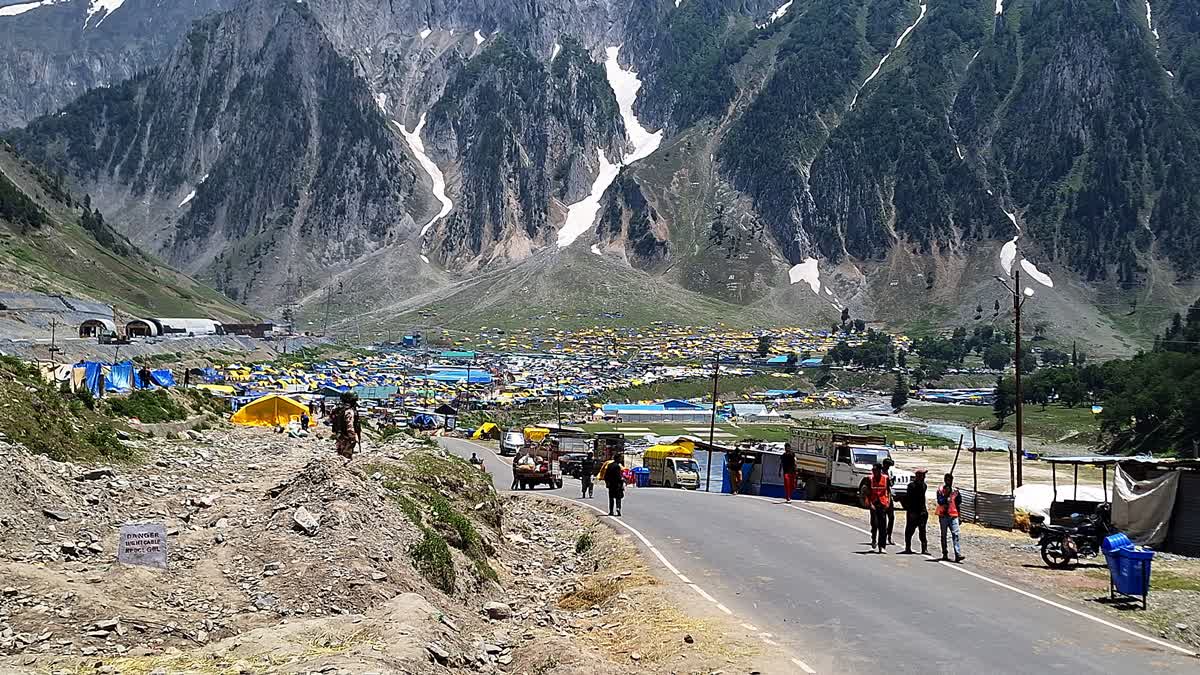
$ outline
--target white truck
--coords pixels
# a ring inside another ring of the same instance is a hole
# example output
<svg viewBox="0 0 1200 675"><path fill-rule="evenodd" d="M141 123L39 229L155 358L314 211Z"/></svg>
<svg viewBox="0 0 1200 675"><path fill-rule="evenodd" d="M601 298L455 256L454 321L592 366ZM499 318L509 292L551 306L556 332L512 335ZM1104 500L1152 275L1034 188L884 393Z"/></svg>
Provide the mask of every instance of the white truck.
<svg viewBox="0 0 1200 675"><path fill-rule="evenodd" d="M655 445L647 449L643 456L643 466L650 470L649 481L651 486L673 487L694 490L699 488L699 468L694 458L692 450L680 445Z"/></svg>
<svg viewBox="0 0 1200 675"><path fill-rule="evenodd" d="M873 465L891 457L891 452L884 437L848 434L824 429L793 428L790 441L796 455L799 478L805 488L806 497L813 500L840 494L853 495L861 501L869 487L869 479ZM911 472L893 467L891 471L893 497L898 499L903 495L914 476Z"/></svg>

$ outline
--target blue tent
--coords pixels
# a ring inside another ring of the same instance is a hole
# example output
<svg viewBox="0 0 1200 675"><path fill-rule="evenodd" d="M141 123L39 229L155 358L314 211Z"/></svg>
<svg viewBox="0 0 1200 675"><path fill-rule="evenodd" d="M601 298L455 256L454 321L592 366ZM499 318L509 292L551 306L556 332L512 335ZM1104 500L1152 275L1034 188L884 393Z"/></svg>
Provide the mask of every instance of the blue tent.
<svg viewBox="0 0 1200 675"><path fill-rule="evenodd" d="M134 387L136 383L135 378L135 373L132 362L127 362L111 365L105 379L105 391L122 392L131 391Z"/></svg>
<svg viewBox="0 0 1200 675"><path fill-rule="evenodd" d="M409 425L413 427L422 430L430 430L436 428L437 424L436 419L431 415L423 413L415 415L411 420Z"/></svg>
<svg viewBox="0 0 1200 675"><path fill-rule="evenodd" d="M171 370L165 369L160 369L151 371L152 381L153 384L161 387L167 388L176 386L176 382L174 378Z"/></svg>

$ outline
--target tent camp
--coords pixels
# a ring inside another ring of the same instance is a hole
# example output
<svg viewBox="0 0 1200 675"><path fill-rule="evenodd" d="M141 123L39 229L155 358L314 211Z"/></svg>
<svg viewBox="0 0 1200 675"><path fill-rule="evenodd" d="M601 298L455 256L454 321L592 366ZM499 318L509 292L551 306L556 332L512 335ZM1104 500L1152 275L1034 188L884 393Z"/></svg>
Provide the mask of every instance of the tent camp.
<svg viewBox="0 0 1200 675"><path fill-rule="evenodd" d="M256 426L269 427L284 426L294 419L298 419L301 414L307 413L308 408L302 404L288 397L271 394L257 399L240 408L231 418L232 423L248 426Z"/></svg>
<svg viewBox="0 0 1200 675"><path fill-rule="evenodd" d="M496 424L489 422L484 422L472 435L472 439L482 439L486 438L491 439L498 439L500 431Z"/></svg>

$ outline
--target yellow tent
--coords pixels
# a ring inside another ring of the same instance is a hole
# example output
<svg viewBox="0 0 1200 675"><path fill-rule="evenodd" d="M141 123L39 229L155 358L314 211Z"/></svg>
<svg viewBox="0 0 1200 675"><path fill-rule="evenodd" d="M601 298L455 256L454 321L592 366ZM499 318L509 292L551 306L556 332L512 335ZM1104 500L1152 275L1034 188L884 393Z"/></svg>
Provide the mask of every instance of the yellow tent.
<svg viewBox="0 0 1200 675"><path fill-rule="evenodd" d="M273 394L264 396L242 407L232 416L231 421L236 424L251 426L273 427L287 425L293 418L298 419L300 415L308 412L308 408L302 404L290 398Z"/></svg>
<svg viewBox="0 0 1200 675"><path fill-rule="evenodd" d="M472 435L472 439L490 438L498 436L498 428L496 424L489 422L484 422Z"/></svg>
<svg viewBox="0 0 1200 675"><path fill-rule="evenodd" d="M539 427L529 426L524 428L523 433L528 442L539 443L547 437L549 433L549 429Z"/></svg>
<svg viewBox="0 0 1200 675"><path fill-rule="evenodd" d="M694 442L681 439L675 443L669 444L658 444L651 446L644 451L644 457L648 459L661 459L669 457L680 457L678 456L691 457L694 453Z"/></svg>
<svg viewBox="0 0 1200 675"><path fill-rule="evenodd" d="M208 391L215 394L219 394L232 395L236 393L236 389L233 387L228 385L206 384L194 385L194 388Z"/></svg>

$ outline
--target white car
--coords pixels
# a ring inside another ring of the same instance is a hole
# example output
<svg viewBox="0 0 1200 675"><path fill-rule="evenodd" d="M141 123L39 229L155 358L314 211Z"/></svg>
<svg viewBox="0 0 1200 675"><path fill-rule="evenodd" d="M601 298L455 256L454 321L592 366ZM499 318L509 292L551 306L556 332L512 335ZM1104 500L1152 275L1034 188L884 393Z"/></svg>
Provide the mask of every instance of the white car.
<svg viewBox="0 0 1200 675"><path fill-rule="evenodd" d="M499 446L500 454L504 456L514 456L524 447L525 441L523 433L519 431L505 431L501 436Z"/></svg>

